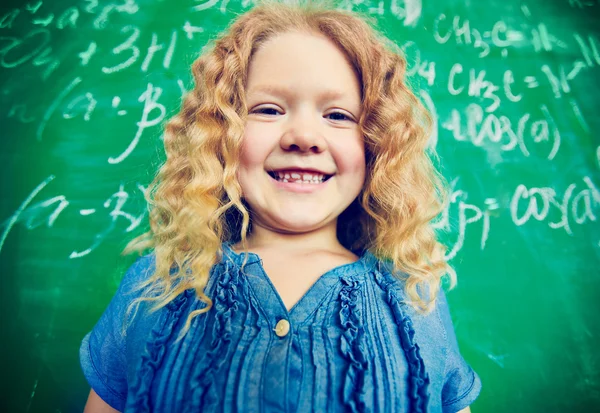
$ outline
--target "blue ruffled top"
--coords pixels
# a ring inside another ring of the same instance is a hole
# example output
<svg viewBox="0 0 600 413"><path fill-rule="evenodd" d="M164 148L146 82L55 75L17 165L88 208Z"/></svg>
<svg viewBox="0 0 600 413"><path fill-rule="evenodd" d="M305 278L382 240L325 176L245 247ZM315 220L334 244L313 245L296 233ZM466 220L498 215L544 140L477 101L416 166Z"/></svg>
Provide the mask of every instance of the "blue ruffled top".
<svg viewBox="0 0 600 413"><path fill-rule="evenodd" d="M207 293L213 300L213 308L207 313L194 318L189 331L181 341L175 340L189 313L205 306L190 289L157 312L150 314L143 303L133 319L126 319L127 305L136 297L131 288L154 270L154 255L143 256L127 271L117 292L93 330L84 337L80 351L80 361L85 376L96 393L115 410L129 412L429 412L456 412L471 404L481 391L480 378L460 355L445 296L441 291L435 310L424 317L404 303L403 282L390 275L389 266L366 250L356 262L336 267L322 275L289 312L265 272L258 254L251 253L242 272L245 253L236 253L226 241L221 260L211 270ZM276 324L286 319L290 327L288 334L276 334Z"/></svg>

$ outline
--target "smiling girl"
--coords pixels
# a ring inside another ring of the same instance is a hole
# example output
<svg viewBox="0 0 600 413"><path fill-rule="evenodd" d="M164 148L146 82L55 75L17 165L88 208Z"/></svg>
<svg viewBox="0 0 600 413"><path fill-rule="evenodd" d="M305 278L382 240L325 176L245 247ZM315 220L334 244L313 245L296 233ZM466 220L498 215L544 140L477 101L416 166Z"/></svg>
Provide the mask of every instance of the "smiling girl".
<svg viewBox="0 0 600 413"><path fill-rule="evenodd" d="M263 4L240 16L193 65L196 88L187 96L180 114L168 123L164 142L167 158L150 191L151 231L131 243L127 251L153 250L129 268L116 294L94 329L84 338L81 348L82 369L92 388L85 411L239 412L448 412L466 411L482 389L479 377L460 355L440 278L447 274L453 287L456 275L443 259L445 249L437 240L429 222L443 209L446 193L444 182L427 155L427 117L420 103L404 84L405 60L363 20L354 14L312 5Z"/></svg>

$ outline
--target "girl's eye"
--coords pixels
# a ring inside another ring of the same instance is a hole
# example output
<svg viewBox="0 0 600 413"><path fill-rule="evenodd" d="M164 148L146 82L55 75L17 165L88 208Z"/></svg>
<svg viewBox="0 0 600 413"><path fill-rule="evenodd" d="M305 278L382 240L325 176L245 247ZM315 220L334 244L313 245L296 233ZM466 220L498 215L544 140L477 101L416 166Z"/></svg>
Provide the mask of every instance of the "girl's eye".
<svg viewBox="0 0 600 413"><path fill-rule="evenodd" d="M254 113L257 113L267 115L274 115L279 114L279 111L277 109L269 107L261 107L263 108L258 108L254 110Z"/></svg>
<svg viewBox="0 0 600 413"><path fill-rule="evenodd" d="M333 116L332 120L340 120L338 121L347 120L352 120L351 118L343 113L339 112L333 112L325 116L328 116L326 117Z"/></svg>

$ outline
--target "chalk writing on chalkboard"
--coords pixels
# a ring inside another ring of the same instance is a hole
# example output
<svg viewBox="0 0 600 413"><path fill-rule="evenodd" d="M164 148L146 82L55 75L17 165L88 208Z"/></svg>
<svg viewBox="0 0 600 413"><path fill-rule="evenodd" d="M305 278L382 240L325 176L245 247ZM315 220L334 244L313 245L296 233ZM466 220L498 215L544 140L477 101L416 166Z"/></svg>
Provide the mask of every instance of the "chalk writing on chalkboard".
<svg viewBox="0 0 600 413"><path fill-rule="evenodd" d="M440 154L442 171L450 184L449 202L433 224L447 246L446 257L459 273L459 288L450 295L461 349L474 362L485 386L476 410L511 411L517 404L524 411L593 411L600 403L597 314L594 292L599 290L600 152L598 107L600 59L599 0L493 0L482 2L451 0L341 0L338 7L368 14L406 57L406 80L433 116L433 129L427 146ZM97 319L123 274L115 260L128 240L147 230L147 208L143 196L164 155L161 141L165 123L179 110L183 98L193 87L190 65L235 16L253 5L252 0L54 0L6 1L0 9L0 104L2 184L6 186L0 198L0 248L4 313L19 312L16 323L26 334L15 334L20 349L28 332L37 350L25 350L16 360L41 359L21 381L27 385L13 394L28 395L9 411L81 411L44 400L42 394L59 394L40 373L45 367L64 389L81 378L75 352L81 337ZM539 389L555 398L539 398ZM69 378L64 360L71 360Z"/></svg>

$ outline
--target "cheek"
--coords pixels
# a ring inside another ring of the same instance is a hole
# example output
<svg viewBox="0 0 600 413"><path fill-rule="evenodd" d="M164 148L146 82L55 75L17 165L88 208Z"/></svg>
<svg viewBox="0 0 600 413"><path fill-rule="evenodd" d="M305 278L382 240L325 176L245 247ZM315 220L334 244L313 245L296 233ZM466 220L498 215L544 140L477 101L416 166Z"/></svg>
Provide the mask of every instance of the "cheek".
<svg viewBox="0 0 600 413"><path fill-rule="evenodd" d="M247 168L254 167L264 169L264 162L272 151L275 144L272 138L274 136L273 132L264 126L255 122L247 122L244 133L241 155L241 162L243 166Z"/></svg>
<svg viewBox="0 0 600 413"><path fill-rule="evenodd" d="M364 142L362 138L356 138L352 140L346 140L343 145L341 145L335 148L338 168L344 172L355 174L359 179L364 179L366 167L365 150Z"/></svg>
<svg viewBox="0 0 600 413"><path fill-rule="evenodd" d="M355 162L355 168L357 179L357 183L361 189L362 187L363 189L364 185L366 176L366 164L363 156L359 161L358 159L356 164Z"/></svg>
<svg viewBox="0 0 600 413"><path fill-rule="evenodd" d="M254 167L263 162L264 160L263 147L261 149L260 140L255 138L252 134L246 133L243 140L240 157L240 165L242 169L246 169Z"/></svg>

